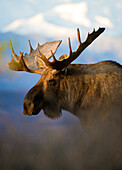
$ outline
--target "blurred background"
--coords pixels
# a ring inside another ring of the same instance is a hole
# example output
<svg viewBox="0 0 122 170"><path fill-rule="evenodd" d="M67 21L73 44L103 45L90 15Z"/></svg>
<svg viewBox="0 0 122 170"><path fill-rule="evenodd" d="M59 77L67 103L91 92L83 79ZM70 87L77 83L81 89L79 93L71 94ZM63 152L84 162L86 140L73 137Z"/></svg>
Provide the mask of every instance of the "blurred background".
<svg viewBox="0 0 122 170"><path fill-rule="evenodd" d="M122 0L83 0L52 0L54 1L46 0L45 1L39 0L23 0L19 1L13 0L0 0L0 18L1 22L0 27L0 158L1 156L0 165L0 169L10 170L19 169L25 170L38 169L44 170L53 169L80 170L82 165L84 168L88 162L87 155L83 156L85 152L79 153L79 148L83 146L80 141L84 144L88 146L85 142L83 135L84 133L82 128L78 119L71 114L65 111L63 112L63 116L59 119L51 120L44 115L42 111L39 115L30 117L24 116L22 112L23 102L24 97L29 89L34 86L40 77L39 75L22 72L15 72L8 69L4 64L10 62L10 56L11 52L10 50L9 41L12 40L15 52L19 55L19 51L29 53L29 49L28 40L31 40L33 48L36 48L38 43L42 44L49 41L59 40L63 40L56 54L57 58L65 53L68 54L68 47L67 38L71 37L72 46L74 51L76 49L78 44L77 39L76 28L80 29L82 41L85 41L88 32L92 32L93 28L97 29L102 26L106 28L105 32L86 49L79 58L72 63L81 63L86 64L95 63L104 60L113 60L121 64L122 64L122 24L121 20L122 16ZM96 159L92 157L92 160L89 153L90 160L95 161ZM85 161L81 161L81 157Z"/></svg>

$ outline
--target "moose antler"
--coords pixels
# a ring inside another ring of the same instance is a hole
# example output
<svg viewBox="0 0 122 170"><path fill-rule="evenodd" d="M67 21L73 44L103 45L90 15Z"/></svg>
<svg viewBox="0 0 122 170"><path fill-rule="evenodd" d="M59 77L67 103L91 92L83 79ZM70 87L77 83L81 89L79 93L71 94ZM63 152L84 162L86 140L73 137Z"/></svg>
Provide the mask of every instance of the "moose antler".
<svg viewBox="0 0 122 170"><path fill-rule="evenodd" d="M68 38L69 49L69 53L68 58L66 54L62 55L58 61L55 57L54 54L59 46L61 42L60 40L58 41L48 42L42 45L40 45L38 44L37 48L34 50L31 45L30 41L29 40L30 54L28 54L22 55L24 54L20 52L20 56L17 56L14 51L13 48L11 41L10 40L11 53L12 51L11 58L11 62L8 63L8 67L13 70L18 71L26 71L32 73L42 74L43 70L47 67L52 69L54 70L53 73L58 73L59 72L65 68L81 54L83 50L91 44L105 29L106 28L99 28L96 32L94 28L93 31L93 32L89 34L89 32L85 42L82 43L81 41L79 29L77 29L77 33L78 39L79 44L77 50L73 52L72 51L71 45L70 38ZM49 61L49 60L52 56L53 57L53 61ZM56 72L55 71L56 69Z"/></svg>
<svg viewBox="0 0 122 170"><path fill-rule="evenodd" d="M84 49L90 45L105 29L106 28L99 28L96 32L94 28L92 33L88 33L88 35L86 41L82 43L81 42L80 34L79 29L77 29L77 33L79 45L76 51L74 52L72 52L71 44L70 39L69 37L68 39L69 49L69 53L68 57L66 57L62 60L57 60L55 57L53 52L50 53L52 53L53 61L49 61L40 51L39 53L40 57L44 62L47 67L54 69L58 71L59 71L66 67L80 55Z"/></svg>
<svg viewBox="0 0 122 170"><path fill-rule="evenodd" d="M48 60L52 57L51 51L53 51L53 55L55 53L57 49L61 42L60 40L58 41L48 42L42 45L39 45L39 42L37 48L34 50L31 45L30 41L27 42L29 42L30 54L25 53L25 55L22 55L24 54L20 52L20 56L16 55L13 48L11 40L10 42L11 54L11 62L8 63L7 67L10 69L17 71L26 71L32 73L42 74L42 73L46 66L45 65L43 61L41 60L40 62L40 58L38 56L38 51L41 51L45 56Z"/></svg>

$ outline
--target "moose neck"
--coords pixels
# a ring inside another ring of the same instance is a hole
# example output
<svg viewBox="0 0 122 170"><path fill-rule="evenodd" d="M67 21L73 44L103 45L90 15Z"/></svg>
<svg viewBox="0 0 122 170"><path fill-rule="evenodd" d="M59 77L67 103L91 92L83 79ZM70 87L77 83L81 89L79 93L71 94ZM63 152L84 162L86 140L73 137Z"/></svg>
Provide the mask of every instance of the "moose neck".
<svg viewBox="0 0 122 170"><path fill-rule="evenodd" d="M107 117L108 112L107 110L111 111L111 104L113 105L117 105L117 103L121 103L118 101L120 101L119 97L116 97L118 93L116 86L119 90L121 85L119 83L120 76L119 75L121 70L120 69L120 65L114 62L109 61L105 61L96 64L80 65L70 65L67 70L67 74L65 75L61 75L60 86L60 98L62 106L63 109L68 111L79 117L82 124L88 124L86 125L94 124L94 121L99 119L101 120ZM112 72L111 66L116 69L116 74ZM111 97L111 93L117 94L115 96Z"/></svg>
<svg viewBox="0 0 122 170"><path fill-rule="evenodd" d="M86 75L85 77L84 73L81 77L81 70L82 72L81 65L70 65L68 68L66 75L61 75L60 84L60 98L62 106L63 109L68 111L72 113L77 116L79 116L80 112L79 111L81 107L82 102L89 88L90 83L90 79L89 76ZM75 68L75 72L73 71Z"/></svg>

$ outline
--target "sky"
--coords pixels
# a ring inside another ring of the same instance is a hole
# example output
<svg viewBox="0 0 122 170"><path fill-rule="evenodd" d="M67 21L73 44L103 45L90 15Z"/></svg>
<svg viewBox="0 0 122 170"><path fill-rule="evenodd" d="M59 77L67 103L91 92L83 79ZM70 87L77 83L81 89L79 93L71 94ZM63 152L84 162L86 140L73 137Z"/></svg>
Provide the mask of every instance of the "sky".
<svg viewBox="0 0 122 170"><path fill-rule="evenodd" d="M72 32L76 27L80 27L84 31L91 30L91 28L97 28L101 26L108 28L108 32L106 33L108 36L117 37L122 36L121 29L122 25L121 21L122 13L122 4L121 0L91 0L93 1L87 0L82 1L80 0L52 0L54 1L48 0L43 1L41 0L23 0L19 1L13 0L1 0L0 11L0 20L2 21L0 25L0 31L4 32L11 31L15 33L23 34L34 33L46 32L48 36L52 33L52 37L61 35L62 37L67 31L73 34Z"/></svg>

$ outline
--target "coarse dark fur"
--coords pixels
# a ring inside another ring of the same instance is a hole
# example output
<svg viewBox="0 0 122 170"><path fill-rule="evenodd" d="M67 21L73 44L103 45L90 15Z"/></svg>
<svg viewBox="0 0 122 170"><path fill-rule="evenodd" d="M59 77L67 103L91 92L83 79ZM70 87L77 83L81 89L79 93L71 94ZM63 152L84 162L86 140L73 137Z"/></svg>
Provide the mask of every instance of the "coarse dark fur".
<svg viewBox="0 0 122 170"><path fill-rule="evenodd" d="M38 114L42 108L46 115L51 118L55 118L60 117L62 109L66 110L70 112L79 117L80 120L83 127L87 129L94 125L96 121L97 122L107 118L112 114L113 114L113 110L118 110L118 115L121 111L122 87L122 66L116 62L110 61L103 61L96 64L71 64L67 67L67 71L62 72L54 76L48 68L41 77L37 84L29 91L24 100L23 109L24 114L29 115Z"/></svg>

